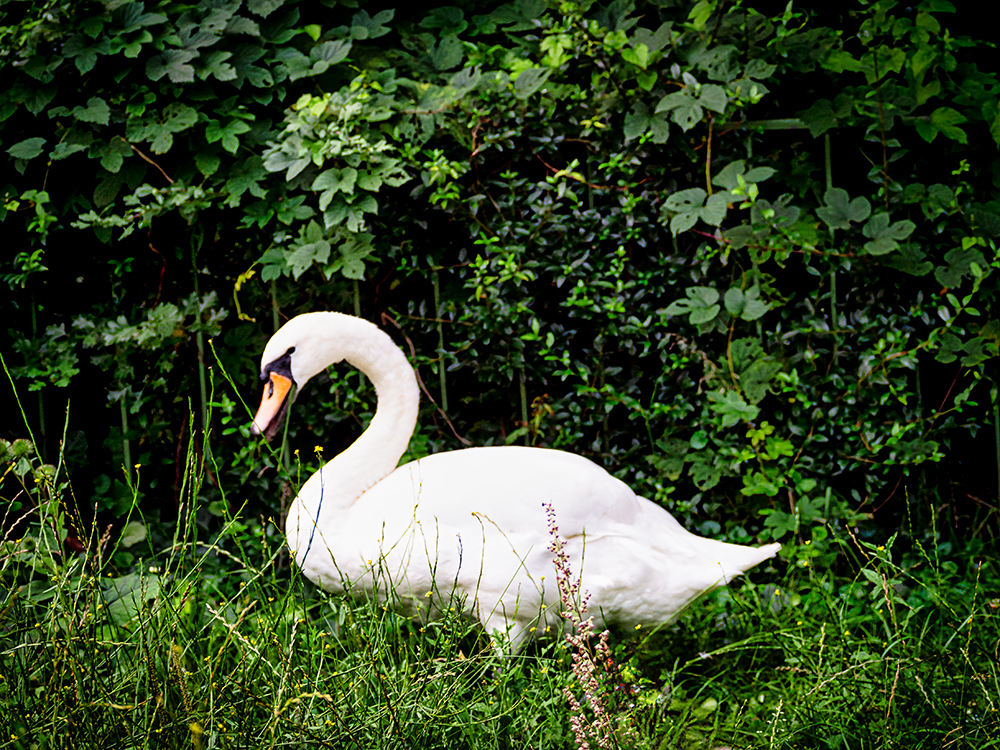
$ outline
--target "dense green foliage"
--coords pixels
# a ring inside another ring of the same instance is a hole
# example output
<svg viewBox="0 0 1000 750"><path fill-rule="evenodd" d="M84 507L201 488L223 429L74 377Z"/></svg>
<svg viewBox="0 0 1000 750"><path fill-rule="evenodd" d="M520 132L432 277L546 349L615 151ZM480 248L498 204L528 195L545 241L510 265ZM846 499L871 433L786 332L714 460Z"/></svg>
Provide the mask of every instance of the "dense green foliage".
<svg viewBox="0 0 1000 750"><path fill-rule="evenodd" d="M945 0L854 2L804 10L737 1L459 3L429 10L326 0L213 0L209 2L24 0L0 8L0 146L12 166L3 175L0 345L12 388L0 395L0 439L31 437L41 463L13 457L4 469L5 538L36 538L37 506L15 482L33 477L52 489L48 548L82 549L86 558L56 566L95 605L110 580L133 580L150 556L176 548L175 528L253 571L288 570L279 543L281 507L318 460L352 441L374 410L374 394L365 381L338 369L310 386L297 403L285 450L270 451L251 442L244 403L256 400L257 353L282 320L312 308L356 312L383 325L411 354L428 398L407 458L463 446L516 443L562 448L588 456L702 533L737 542L780 540L785 592L815 591L784 610L828 633L853 630L861 602L898 582L907 622L868 613L867 654L884 626L911 650L891 655L927 685L960 674L957 664L926 676L918 664L952 647L927 631L981 613L985 600L939 599L944 581L997 593L977 557L995 543L1000 476L1000 326L996 310L1000 278L1000 91L995 48L978 22ZM807 630L764 648L767 661L836 681L841 661L799 666L815 633ZM805 688L785 683L759 710L773 739L780 720L809 722ZM173 568L171 592L208 573L220 577L218 596L236 597L219 559L208 568L189 560ZM176 612L164 621L195 634L213 626L200 613ZM895 681L865 710L896 718ZM644 655L645 678L668 680ZM892 555L870 553L896 532Z"/></svg>

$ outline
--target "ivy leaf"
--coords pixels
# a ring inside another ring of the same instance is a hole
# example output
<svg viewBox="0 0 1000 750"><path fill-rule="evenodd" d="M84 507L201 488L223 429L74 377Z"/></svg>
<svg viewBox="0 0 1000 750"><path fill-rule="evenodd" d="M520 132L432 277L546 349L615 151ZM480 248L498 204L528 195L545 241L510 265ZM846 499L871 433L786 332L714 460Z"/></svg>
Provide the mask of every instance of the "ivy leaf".
<svg viewBox="0 0 1000 750"><path fill-rule="evenodd" d="M42 147L45 142L45 138L39 137L34 137L19 142L6 150L6 152L15 158L27 160L34 158L42 153Z"/></svg>
<svg viewBox="0 0 1000 750"><path fill-rule="evenodd" d="M109 173L104 176L95 188L93 195L94 204L98 208L102 208L112 203L115 199L121 187L124 183L124 178L121 174Z"/></svg>
<svg viewBox="0 0 1000 750"><path fill-rule="evenodd" d="M743 477L744 485L740 492L745 495L756 495L761 494L772 498L779 492L780 486L775 484L763 471L755 471ZM787 530L795 531L795 518L790 514L780 511L774 511L765 521L764 525L780 530L780 534L775 535L776 540L785 534Z"/></svg>
<svg viewBox="0 0 1000 750"><path fill-rule="evenodd" d="M722 417L722 427L730 427L742 420L750 422L757 418L759 411L758 407L747 403L736 390L726 390L721 393L717 392L709 392L707 396L710 402L710 408Z"/></svg>
<svg viewBox="0 0 1000 750"><path fill-rule="evenodd" d="M223 148L230 153L235 154L238 149L239 145L238 135L249 131L250 127L247 123L239 119L233 118L223 127L218 120L210 120L206 128L206 139L210 144L221 140Z"/></svg>
<svg viewBox="0 0 1000 750"><path fill-rule="evenodd" d="M551 74L552 68L527 68L520 73L514 81L514 94L517 99L526 99L541 88L545 83Z"/></svg>
<svg viewBox="0 0 1000 750"><path fill-rule="evenodd" d="M57 89L55 85L35 86L26 86L22 80L17 80L9 95L12 101L23 103L30 113L34 115L40 114L56 95ZM10 113L14 112L12 107Z"/></svg>
<svg viewBox="0 0 1000 750"><path fill-rule="evenodd" d="M429 50L430 59L436 70L441 71L448 70L460 64L464 55L464 49L461 41L456 36L448 35L440 39L437 44Z"/></svg>
<svg viewBox="0 0 1000 750"><path fill-rule="evenodd" d="M722 187L731 192L739 188L739 176L743 177L744 183L755 183L762 182L772 177L776 170L769 167L758 167L746 172L745 162L740 159L729 164L713 177L712 184Z"/></svg>
<svg viewBox="0 0 1000 750"><path fill-rule="evenodd" d="M86 107L75 107L71 112L72 116L81 121L96 123L103 125L107 125L110 117L110 110L108 105L105 100L97 97L91 97L88 101Z"/></svg>
<svg viewBox="0 0 1000 750"><path fill-rule="evenodd" d="M72 154L88 149L93 141L93 135L89 132L82 132L71 129L65 138L59 143L56 146L50 154L51 160L60 160L66 158Z"/></svg>
<svg viewBox="0 0 1000 750"><path fill-rule="evenodd" d="M692 480L700 491L706 491L717 485L721 478L721 469L716 465L714 460L715 456L714 452L709 450L698 450L691 458L691 465L689 472Z"/></svg>
<svg viewBox="0 0 1000 750"><path fill-rule="evenodd" d="M363 10L359 11L353 18L350 30L351 36L356 39L374 39L389 33L390 29L384 25L388 23L394 18L394 9L382 10L373 17Z"/></svg>
<svg viewBox="0 0 1000 750"><path fill-rule="evenodd" d="M114 137L108 142L96 141L91 144L88 154L90 158L100 157L100 166L111 173L117 173L121 167L125 156L131 155L132 151L131 147L125 139L118 137Z"/></svg>
<svg viewBox="0 0 1000 750"><path fill-rule="evenodd" d="M709 322L717 316L721 308L717 303L720 297L719 292L712 288L706 287L690 287L685 290L687 299L675 300L666 310L667 315L688 315L690 324L697 325Z"/></svg>
<svg viewBox="0 0 1000 750"><path fill-rule="evenodd" d="M738 51L733 45L718 45L698 52L691 57L691 62L695 63L699 69L704 70L711 80L727 82L732 81L736 76L738 69L736 62Z"/></svg>
<svg viewBox="0 0 1000 750"><path fill-rule="evenodd" d="M259 36L260 32L258 24L252 20L238 15L234 15L225 26L224 34L228 35L243 34L251 36Z"/></svg>
<svg viewBox="0 0 1000 750"><path fill-rule="evenodd" d="M194 67L186 63L198 56L197 51L182 49L172 49L165 51L149 60L146 67L147 77L156 82L166 74L172 83L193 82L195 73Z"/></svg>
<svg viewBox="0 0 1000 750"><path fill-rule="evenodd" d="M808 126L810 133L814 138L825 133L837 124L832 103L826 99L820 99L807 109L796 114L796 116L800 119Z"/></svg>
<svg viewBox="0 0 1000 750"><path fill-rule="evenodd" d="M221 81L225 81L234 80L237 76L237 71L232 65L226 62L234 54L230 51L220 51L214 52L205 59L204 64L198 71L198 77L202 80L206 80L210 75Z"/></svg>
<svg viewBox="0 0 1000 750"><path fill-rule="evenodd" d="M933 142L936 137L940 133L951 139L963 144L967 143L967 135L958 125L968 121L960 112L948 107L940 107L931 114L929 120L916 120L917 133L929 143Z"/></svg>
<svg viewBox="0 0 1000 750"><path fill-rule="evenodd" d="M260 187L259 183L268 174L260 156L254 155L236 164L230 168L225 186L225 190L230 196L226 203L227 207L235 207L239 205L242 195L247 191L259 198L263 198L266 194Z"/></svg>
<svg viewBox="0 0 1000 750"><path fill-rule="evenodd" d="M696 99L688 90L674 92L663 97L657 105L655 112L671 112L671 119L685 131L689 130L701 120L703 112L702 108Z"/></svg>
<svg viewBox="0 0 1000 750"><path fill-rule="evenodd" d="M652 142L659 144L665 143L669 135L669 128L668 115L665 113L653 114L645 103L640 101L635 104L631 112L626 116L624 126L626 142L642 135L647 129L652 132Z"/></svg>
<svg viewBox="0 0 1000 750"><path fill-rule="evenodd" d="M866 198L860 197L849 202L848 192L840 188L829 188L824 195L825 207L817 208L817 215L832 229L848 229L851 222L857 222L864 221L871 213L871 204Z"/></svg>
<svg viewBox="0 0 1000 750"><path fill-rule="evenodd" d="M645 44L637 43L634 48L630 47L623 48L621 53L624 60L635 65L645 71L647 66L649 50Z"/></svg>
<svg viewBox="0 0 1000 750"><path fill-rule="evenodd" d="M339 191L349 195L353 194L358 175L358 171L350 167L342 169L331 168L321 173L313 182L311 189L315 191L323 191L319 200L320 211L325 211L333 198Z"/></svg>
<svg viewBox="0 0 1000 750"><path fill-rule="evenodd" d="M94 68L98 54L108 54L110 50L110 40L105 36L92 43L85 34L75 34L68 39L62 48L62 54L68 58L73 58L74 63L81 74L85 74Z"/></svg>
<svg viewBox="0 0 1000 750"><path fill-rule="evenodd" d="M353 235L338 248L339 256L325 270L324 272L328 279L333 273L339 271L345 278L363 280L365 265L363 260L375 250L372 242L373 236L368 233L359 233Z"/></svg>
<svg viewBox="0 0 1000 750"><path fill-rule="evenodd" d="M900 248L898 252L881 261L886 265L913 276L924 276L934 269L933 264L925 260L926 256L925 252L918 247L911 243Z"/></svg>
<svg viewBox="0 0 1000 750"><path fill-rule="evenodd" d="M141 140L151 140L151 150L158 154L166 153L172 147L173 139L173 133L181 132L195 124L198 118L197 112L192 108L178 102L171 104L163 111L162 120L143 124Z"/></svg>
<svg viewBox="0 0 1000 750"><path fill-rule="evenodd" d="M379 189L383 182L382 176L374 170L366 170L361 172L358 172L356 186L362 189L375 192Z"/></svg>
<svg viewBox="0 0 1000 750"><path fill-rule="evenodd" d="M981 252L973 248L966 249L954 248L945 255L944 259L948 265L939 267L935 271L935 278L944 288L954 288L960 286L964 276L971 275L971 266L974 262L980 269L985 269L987 264Z"/></svg>
<svg viewBox="0 0 1000 750"><path fill-rule="evenodd" d="M264 167L270 172L278 172L286 169L286 181L290 181L312 162L308 152L302 142L301 136L296 133L284 141L279 148L269 149L265 154Z"/></svg>
<svg viewBox="0 0 1000 750"><path fill-rule="evenodd" d="M265 17L283 5L284 0L248 0L248 8L251 13L260 16Z"/></svg>
<svg viewBox="0 0 1000 750"><path fill-rule="evenodd" d="M755 321L770 309L770 305L759 300L759 289L756 285L745 291L735 287L727 290L724 299L726 310L732 315L747 321Z"/></svg>
<svg viewBox="0 0 1000 750"><path fill-rule="evenodd" d="M672 22L665 22L659 26L655 33L645 28L638 28L633 36L633 39L637 45L642 44L646 46L649 52L654 52L663 48L670 40L671 34Z"/></svg>
<svg viewBox="0 0 1000 750"><path fill-rule="evenodd" d="M902 240L909 236L915 229L915 224L907 219L890 224L890 219L888 213L882 213L874 216L868 221L863 229L863 234L872 240L864 245L864 250L871 255L884 255L898 248L897 240Z"/></svg>
<svg viewBox="0 0 1000 750"><path fill-rule="evenodd" d="M366 193L361 195L353 194L355 200L350 203L341 196L337 196L329 207L324 213L324 220L326 228L331 228L346 221L348 228L351 232L358 232L362 228L364 221L363 213L377 213L378 206L373 197Z"/></svg>
<svg viewBox="0 0 1000 750"><path fill-rule="evenodd" d="M300 231L299 241L294 245L290 251L286 251L284 255L286 262L296 280L315 263L325 264L329 257L331 246L325 237L322 229L316 221L310 221L306 227Z"/></svg>

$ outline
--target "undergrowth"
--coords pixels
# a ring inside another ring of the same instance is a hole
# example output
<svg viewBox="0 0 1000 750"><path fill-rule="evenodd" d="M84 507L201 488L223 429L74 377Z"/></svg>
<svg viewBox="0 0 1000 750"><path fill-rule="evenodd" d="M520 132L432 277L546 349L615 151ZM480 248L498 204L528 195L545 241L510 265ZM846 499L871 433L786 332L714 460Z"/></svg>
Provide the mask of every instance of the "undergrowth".
<svg viewBox="0 0 1000 750"><path fill-rule="evenodd" d="M194 449L187 451L183 504L171 537L147 536L151 524L133 518L121 533L83 526L62 467L41 464L28 440L1 443L5 535L0 549L0 748L568 748L577 744L572 727L589 718L569 696L580 690L567 642L556 638L501 657L475 625L457 616L422 624L394 612L391 605L364 597L329 597L289 567L279 532L271 521L241 517L237 511L212 535L198 522L197 499L205 476ZM672 624L651 633L615 633L612 659L603 662L600 689L618 714L606 747L682 748L1000 748L1000 571L995 557L977 541L960 552L940 542L936 529L888 538L882 545L856 539L851 531L829 530L841 552L832 570L813 570L808 565L791 565L777 584L750 581L714 591ZM752 580L779 580L773 567L751 574Z"/></svg>

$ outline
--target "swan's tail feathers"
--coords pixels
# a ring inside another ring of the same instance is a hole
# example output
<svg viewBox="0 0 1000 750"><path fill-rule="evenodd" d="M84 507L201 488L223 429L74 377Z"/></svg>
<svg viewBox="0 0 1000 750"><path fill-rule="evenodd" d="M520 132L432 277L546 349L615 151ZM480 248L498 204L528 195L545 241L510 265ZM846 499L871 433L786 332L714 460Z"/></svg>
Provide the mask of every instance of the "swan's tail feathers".
<svg viewBox="0 0 1000 750"><path fill-rule="evenodd" d="M775 555L781 548L780 544L775 543L758 547L725 544L720 556L719 564L722 568L724 580L727 584L734 578L742 574Z"/></svg>

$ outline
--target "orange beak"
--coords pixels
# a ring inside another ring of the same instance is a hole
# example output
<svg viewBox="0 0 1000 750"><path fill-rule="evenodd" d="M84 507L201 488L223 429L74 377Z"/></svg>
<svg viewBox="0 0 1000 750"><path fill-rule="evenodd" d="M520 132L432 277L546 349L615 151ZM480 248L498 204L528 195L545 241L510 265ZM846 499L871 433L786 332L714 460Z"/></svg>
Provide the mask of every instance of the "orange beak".
<svg viewBox="0 0 1000 750"><path fill-rule="evenodd" d="M280 427L288 408L288 398L293 381L289 378L272 371L269 375L269 381L265 386L260 406L251 426L251 433L255 435L263 434L269 439L275 435Z"/></svg>

